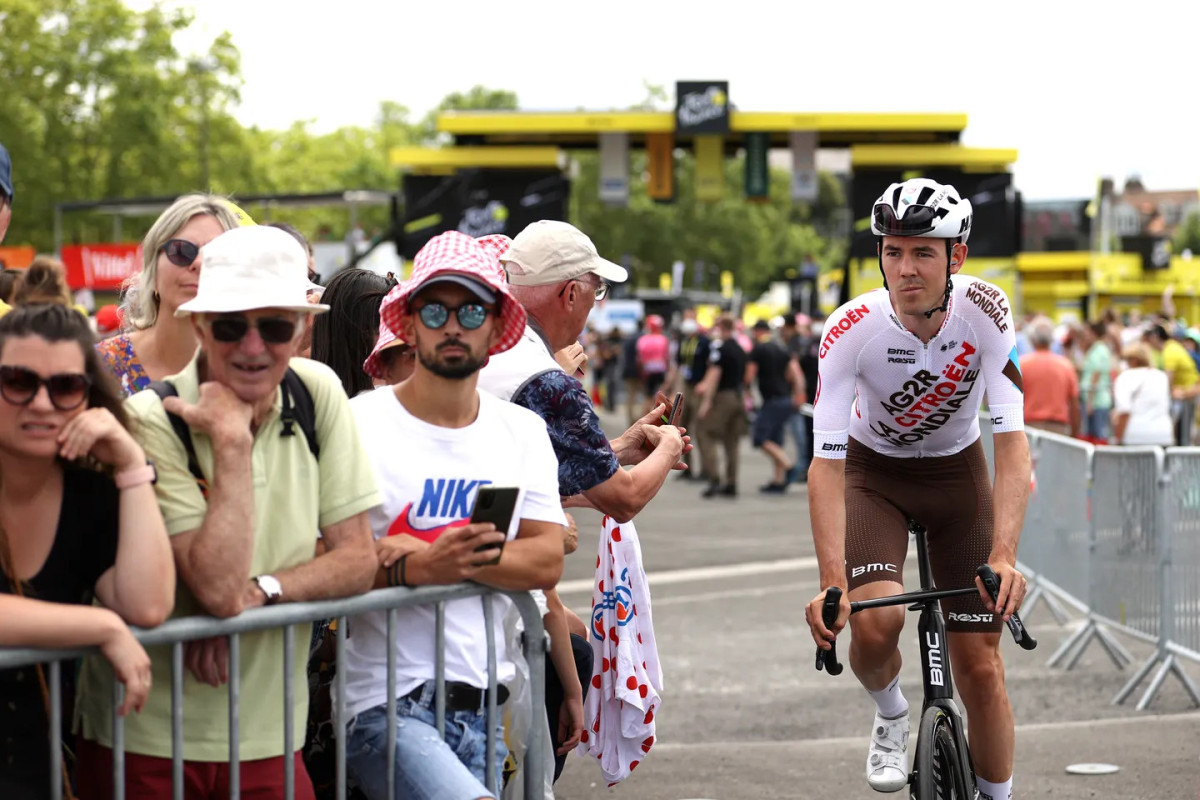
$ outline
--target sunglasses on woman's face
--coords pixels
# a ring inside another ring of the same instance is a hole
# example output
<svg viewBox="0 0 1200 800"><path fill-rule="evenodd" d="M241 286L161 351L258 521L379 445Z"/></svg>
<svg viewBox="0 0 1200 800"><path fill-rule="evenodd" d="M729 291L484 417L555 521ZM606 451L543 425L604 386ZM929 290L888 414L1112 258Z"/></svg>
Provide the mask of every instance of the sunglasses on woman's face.
<svg viewBox="0 0 1200 800"><path fill-rule="evenodd" d="M477 303L470 303L461 305L456 308L450 308L441 303L431 302L422 306L417 313L423 324L428 328L434 330L440 329L447 323L451 312L455 313L459 324L464 330L474 330L479 328L487 318L489 311L485 306Z"/></svg>
<svg viewBox="0 0 1200 800"><path fill-rule="evenodd" d="M192 266L198 256L200 247L189 241L181 239L170 239L159 248L171 264L185 268Z"/></svg>
<svg viewBox="0 0 1200 800"><path fill-rule="evenodd" d="M284 344L292 341L296 331L297 323L295 319L283 317L261 317L254 320L253 324L264 342L270 344ZM209 322L214 340L225 343L236 343L241 341L249 331L252 323L245 316L219 316Z"/></svg>
<svg viewBox="0 0 1200 800"><path fill-rule="evenodd" d="M57 410L66 411L73 410L87 401L91 382L86 374L67 373L57 374L44 378L32 370L16 366L0 366L0 396L10 404L24 406L33 402L41 387L45 385L51 403Z"/></svg>

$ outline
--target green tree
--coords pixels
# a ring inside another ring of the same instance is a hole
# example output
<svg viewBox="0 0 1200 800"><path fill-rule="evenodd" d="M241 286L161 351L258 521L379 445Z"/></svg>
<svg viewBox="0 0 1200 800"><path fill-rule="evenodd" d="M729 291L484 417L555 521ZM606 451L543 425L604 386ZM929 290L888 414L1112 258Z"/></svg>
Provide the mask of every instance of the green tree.
<svg viewBox="0 0 1200 800"><path fill-rule="evenodd" d="M445 144L449 143L449 139L437 132L437 117L441 112L464 110L516 110L518 106L518 98L514 91L490 89L481 85L476 85L466 92L454 92L446 96L435 108L428 112L419 124L417 133L419 142L426 145Z"/></svg>
<svg viewBox="0 0 1200 800"><path fill-rule="evenodd" d="M647 196L645 181L632 179L630 201L626 207L607 206L599 200L599 164L595 153L576 154L577 174L573 182L570 209L572 222L589 234L603 253L629 263L633 285L644 288L658 287L660 273L669 273L674 262L681 259L687 266L685 286L697 287L696 269L703 271L699 285L708 290L718 290L720 271L732 271L736 285L751 295L765 290L770 282L790 278L806 252L824 266L840 265L845 245L822 237L811 223L792 220L796 210L790 200L790 176L785 170L772 170L768 202L749 202L742 193L744 162L741 157L725 161L725 195L717 202L700 202L694 195L695 160L689 152L675 158L676 200L669 204L656 203ZM640 176L646 168L645 155L637 152L631 156L631 175ZM837 190L836 180L822 182L822 192ZM827 202L832 210L836 197L823 198L816 208Z"/></svg>
<svg viewBox="0 0 1200 800"><path fill-rule="evenodd" d="M1195 255L1200 255L1200 212L1192 211L1178 228L1173 239L1173 252L1180 253L1188 250Z"/></svg>
<svg viewBox="0 0 1200 800"><path fill-rule="evenodd" d="M117 0L0 0L0 40L6 43L0 63L0 138L13 154L17 199L10 241L29 241L42 250L51 247L53 208L57 202L179 193L197 188L202 178L201 145L207 142L214 186L246 171L247 163L241 127L226 110L237 101L239 56L228 37L220 37L201 61L188 64L173 46L172 37L192 23L189 12L157 6L136 13ZM67 221L66 239L108 237L109 220L76 214Z"/></svg>

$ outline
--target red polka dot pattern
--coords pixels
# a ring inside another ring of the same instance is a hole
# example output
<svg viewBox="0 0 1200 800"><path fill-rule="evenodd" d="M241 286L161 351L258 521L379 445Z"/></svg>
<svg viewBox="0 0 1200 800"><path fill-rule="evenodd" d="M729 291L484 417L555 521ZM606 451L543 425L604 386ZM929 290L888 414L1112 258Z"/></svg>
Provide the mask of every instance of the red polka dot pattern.
<svg viewBox="0 0 1200 800"><path fill-rule="evenodd" d="M582 732L577 752L597 758L604 779L610 787L624 780L649 752L656 742L655 726L659 702L658 685L662 675L656 652L651 616L651 602L645 581L637 532L631 522L620 526L606 517L597 560L590 635L595 666L585 707L585 718L591 720L587 730Z"/></svg>

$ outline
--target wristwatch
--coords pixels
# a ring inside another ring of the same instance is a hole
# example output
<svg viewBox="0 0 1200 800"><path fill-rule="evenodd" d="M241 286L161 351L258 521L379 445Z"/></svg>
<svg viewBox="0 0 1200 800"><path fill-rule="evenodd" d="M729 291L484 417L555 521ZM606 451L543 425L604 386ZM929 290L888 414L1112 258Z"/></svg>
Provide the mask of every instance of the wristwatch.
<svg viewBox="0 0 1200 800"><path fill-rule="evenodd" d="M282 588L280 583L276 577L267 574L257 576L252 579L264 594L266 598L265 605L272 605L278 602L282 596Z"/></svg>

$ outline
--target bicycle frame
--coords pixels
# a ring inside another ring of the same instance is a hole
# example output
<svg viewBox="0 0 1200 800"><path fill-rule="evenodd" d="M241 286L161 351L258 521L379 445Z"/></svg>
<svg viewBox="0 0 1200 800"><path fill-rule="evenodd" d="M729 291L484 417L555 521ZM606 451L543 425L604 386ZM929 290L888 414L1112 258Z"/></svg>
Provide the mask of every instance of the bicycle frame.
<svg viewBox="0 0 1200 800"><path fill-rule="evenodd" d="M940 610L940 599L975 594L978 590L974 588L942 590L931 589L930 567L926 547L926 530L918 524L910 524L910 532L915 535L921 591L851 603L851 615L865 609L907 604L912 610L921 605L922 610L918 622L918 640L920 649L925 701L924 707L928 707L934 700L953 700L953 683L944 620Z"/></svg>

